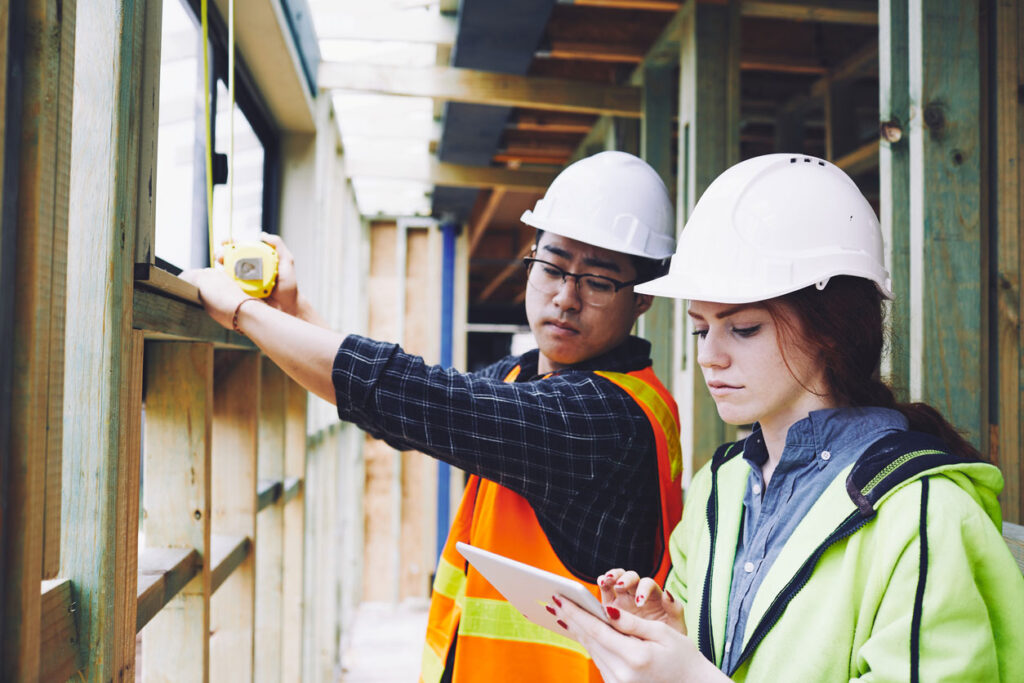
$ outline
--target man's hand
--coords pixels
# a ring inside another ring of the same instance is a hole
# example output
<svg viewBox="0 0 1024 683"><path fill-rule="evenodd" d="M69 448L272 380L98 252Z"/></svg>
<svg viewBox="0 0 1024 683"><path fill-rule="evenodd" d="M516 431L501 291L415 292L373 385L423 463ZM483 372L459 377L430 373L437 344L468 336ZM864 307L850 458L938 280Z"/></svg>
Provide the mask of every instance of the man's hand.
<svg viewBox="0 0 1024 683"><path fill-rule="evenodd" d="M602 604L606 607L611 606L621 611L630 613L643 618L661 622L681 633L686 634L682 607L669 592L661 590L657 583L651 578L640 578L636 572L613 569L598 578L597 582L601 590Z"/></svg>
<svg viewBox="0 0 1024 683"><path fill-rule="evenodd" d="M222 326L228 329L232 329L232 318L238 305L248 297L228 274L221 270L209 268L184 271L180 274L180 278L194 285L199 289L200 297L205 309L214 320Z"/></svg>

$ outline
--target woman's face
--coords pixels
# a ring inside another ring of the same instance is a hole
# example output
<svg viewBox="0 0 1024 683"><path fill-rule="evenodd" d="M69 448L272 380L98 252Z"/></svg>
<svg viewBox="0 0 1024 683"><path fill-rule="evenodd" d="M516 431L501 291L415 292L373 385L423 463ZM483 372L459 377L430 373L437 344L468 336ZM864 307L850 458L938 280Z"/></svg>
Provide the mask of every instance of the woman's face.
<svg viewBox="0 0 1024 683"><path fill-rule="evenodd" d="M760 422L763 429L784 430L811 411L834 406L828 396L824 368L790 337L801 338L803 333L795 316L784 307L782 314L796 335L780 335L779 327L767 309L756 304L739 305L692 301L688 309L697 339L697 360L721 418L728 424L745 424Z"/></svg>

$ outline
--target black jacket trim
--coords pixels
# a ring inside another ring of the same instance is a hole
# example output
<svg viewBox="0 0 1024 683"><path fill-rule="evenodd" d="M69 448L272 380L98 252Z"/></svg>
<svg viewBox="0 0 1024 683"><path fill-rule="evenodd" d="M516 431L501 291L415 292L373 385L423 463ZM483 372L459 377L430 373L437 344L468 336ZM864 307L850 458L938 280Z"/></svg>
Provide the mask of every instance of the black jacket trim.
<svg viewBox="0 0 1024 683"><path fill-rule="evenodd" d="M920 545L919 578L916 592L911 626L910 653L911 683L918 683L920 679L919 669L920 647L920 635L924 596L928 566L927 508L929 492L929 479L925 477L921 479L922 490L919 529Z"/></svg>

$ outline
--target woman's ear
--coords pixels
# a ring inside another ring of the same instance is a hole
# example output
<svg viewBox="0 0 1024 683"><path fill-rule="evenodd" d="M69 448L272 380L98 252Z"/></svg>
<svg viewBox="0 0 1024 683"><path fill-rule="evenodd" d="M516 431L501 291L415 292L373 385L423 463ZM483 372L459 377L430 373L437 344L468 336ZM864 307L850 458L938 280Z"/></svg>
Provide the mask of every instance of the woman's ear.
<svg viewBox="0 0 1024 683"><path fill-rule="evenodd" d="M650 309L653 302L653 295L639 294L634 294L635 301L634 305L635 317L638 317Z"/></svg>

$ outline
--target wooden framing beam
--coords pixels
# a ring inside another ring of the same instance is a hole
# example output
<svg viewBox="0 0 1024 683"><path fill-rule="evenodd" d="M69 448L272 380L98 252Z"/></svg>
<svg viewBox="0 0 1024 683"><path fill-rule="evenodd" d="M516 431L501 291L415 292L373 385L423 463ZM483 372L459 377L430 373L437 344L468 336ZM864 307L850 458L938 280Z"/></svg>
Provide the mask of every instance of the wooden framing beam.
<svg viewBox="0 0 1024 683"><path fill-rule="evenodd" d="M507 129L555 133L587 134L593 126L594 121L592 117L582 118L578 115L564 114L556 112L544 113L520 113L516 118L508 124Z"/></svg>
<svg viewBox="0 0 1024 683"><path fill-rule="evenodd" d="M597 7L604 8L638 10L661 11L676 11L683 4L678 0L558 0L559 4L571 4L579 6Z"/></svg>
<svg viewBox="0 0 1024 683"><path fill-rule="evenodd" d="M249 537L238 536L213 535L211 541L212 545L211 560L211 590L214 595L225 582L251 555L252 543ZM240 662L237 657L231 661L225 662L232 672L237 672ZM214 629L213 634L222 632ZM251 632L247 627L246 631ZM249 652L251 656L251 646Z"/></svg>
<svg viewBox="0 0 1024 683"><path fill-rule="evenodd" d="M819 0L793 0L783 1L761 0L742 0L741 11L743 16L801 21L863 25L876 25L878 21L878 3L868 0L834 0L827 2Z"/></svg>
<svg viewBox="0 0 1024 683"><path fill-rule="evenodd" d="M306 573L304 555L305 543L306 505L303 486L306 471L307 417L308 394L302 386L286 377L284 405L284 477L282 498L284 534L282 555L283 559L282 576L282 680L302 680L302 657L307 635L304 629L304 613L306 609L303 592ZM308 609L315 609L311 604Z"/></svg>
<svg viewBox="0 0 1024 683"><path fill-rule="evenodd" d="M601 42L561 41L554 41L535 52L535 57L541 58L620 63L629 63L638 64L644 61L645 49L632 44L622 44L618 45Z"/></svg>
<svg viewBox="0 0 1024 683"><path fill-rule="evenodd" d="M323 40L394 41L451 46L454 45L457 28L457 20L453 16L437 15L419 12L412 14L406 11L383 11L368 13L355 12L343 7L335 10L328 10L318 25L318 39Z"/></svg>
<svg viewBox="0 0 1024 683"><path fill-rule="evenodd" d="M878 168L879 162L879 149L880 145L878 140L872 140L834 161L835 165L843 170L853 178L869 170Z"/></svg>
<svg viewBox="0 0 1024 683"><path fill-rule="evenodd" d="M506 192L505 188L501 187L495 187L491 192L479 216L470 228L470 237L468 253L468 258L472 258L481 241L484 234L488 227L493 216L504 197Z"/></svg>
<svg viewBox="0 0 1024 683"><path fill-rule="evenodd" d="M194 548L149 548L140 552L138 564L136 631L141 631L196 575L200 570L203 561Z"/></svg>
<svg viewBox="0 0 1024 683"><path fill-rule="evenodd" d="M441 66L423 67L403 67L327 62L322 62L319 69L318 84L323 91L338 89L404 96L429 97L448 101L571 112L604 114L634 118L640 116L640 91L636 87L624 85L609 85L557 78L523 76Z"/></svg>
<svg viewBox="0 0 1024 683"><path fill-rule="evenodd" d="M557 173L461 165L442 162L430 157L425 163L398 159L350 159L345 167L347 175L354 178L366 177L415 180L434 185L461 187L493 188L500 187L513 191L543 192L550 184Z"/></svg>
<svg viewBox="0 0 1024 683"><path fill-rule="evenodd" d="M134 294L131 317L134 328L144 333L146 339L157 340L193 340L213 343L217 348L230 348L256 350L255 345L243 335L225 329L218 324L199 306L185 303L180 300L142 289L137 289Z"/></svg>
<svg viewBox="0 0 1024 683"><path fill-rule="evenodd" d="M66 681L72 678L81 667L81 657L78 647L78 636L74 618L75 609L71 581L67 579L56 579L43 582L41 594L41 621L40 652L46 654L40 661L40 681Z"/></svg>
<svg viewBox="0 0 1024 683"><path fill-rule="evenodd" d="M519 270L523 267L521 262L531 251L533 247L532 242L524 246L520 251L515 261L506 266L483 290L477 300L477 304L488 300L499 287Z"/></svg>
<svg viewBox="0 0 1024 683"><path fill-rule="evenodd" d="M802 58L783 55L744 53L741 58L740 69L744 71L756 71L795 74L825 74L830 70L818 60L810 58Z"/></svg>

